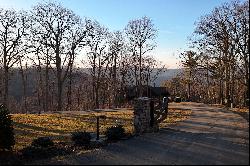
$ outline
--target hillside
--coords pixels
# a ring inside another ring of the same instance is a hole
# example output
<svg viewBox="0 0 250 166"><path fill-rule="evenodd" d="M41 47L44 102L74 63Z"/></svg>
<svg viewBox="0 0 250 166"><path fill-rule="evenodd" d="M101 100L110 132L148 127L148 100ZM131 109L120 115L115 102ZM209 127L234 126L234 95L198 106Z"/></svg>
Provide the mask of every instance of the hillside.
<svg viewBox="0 0 250 166"><path fill-rule="evenodd" d="M167 71L163 73L161 73L155 81L155 86L161 86L162 81L169 80L176 76L178 74L182 72L184 70L182 69L167 69Z"/></svg>
<svg viewBox="0 0 250 166"><path fill-rule="evenodd" d="M21 99L22 95L22 84L21 75L18 69L13 69L11 72L10 80L9 85L9 92L10 96L12 96L18 101ZM38 73L37 72L35 69L28 69L27 74L27 94L28 96L32 96L35 93L37 82L38 81L36 77ZM162 82L162 81L171 79L171 78L175 77L178 73L182 72L182 69L168 69L168 70L160 74L159 75L157 79L155 80L155 84L150 84L153 86L160 86ZM87 68L83 68L79 70L80 72L74 74L74 78L77 80L78 77L88 77L89 73L89 69ZM51 78L55 79L54 75L51 71L50 78Z"/></svg>
<svg viewBox="0 0 250 166"><path fill-rule="evenodd" d="M161 73L162 74L159 74L157 79L155 81L155 86L161 86L162 81L167 80L169 80L176 76L178 74L182 72L184 70L182 69L167 69L166 71ZM85 73L90 74L90 68L82 68L79 70ZM156 73L157 69L155 69L155 72L154 70L152 75L154 75ZM153 86L154 86L154 84L150 84Z"/></svg>

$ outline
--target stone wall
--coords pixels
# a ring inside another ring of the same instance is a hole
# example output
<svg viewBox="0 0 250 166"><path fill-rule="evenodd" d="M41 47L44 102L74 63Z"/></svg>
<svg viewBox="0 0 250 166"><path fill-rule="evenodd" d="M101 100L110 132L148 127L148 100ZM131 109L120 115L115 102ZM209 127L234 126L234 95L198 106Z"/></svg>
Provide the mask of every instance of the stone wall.
<svg viewBox="0 0 250 166"><path fill-rule="evenodd" d="M134 125L135 133L137 134L141 134L145 132L151 132L157 130L158 130L157 124L152 127L150 125L151 118L150 115L150 103L151 99L146 97L142 97L140 98L135 99L134 104Z"/></svg>

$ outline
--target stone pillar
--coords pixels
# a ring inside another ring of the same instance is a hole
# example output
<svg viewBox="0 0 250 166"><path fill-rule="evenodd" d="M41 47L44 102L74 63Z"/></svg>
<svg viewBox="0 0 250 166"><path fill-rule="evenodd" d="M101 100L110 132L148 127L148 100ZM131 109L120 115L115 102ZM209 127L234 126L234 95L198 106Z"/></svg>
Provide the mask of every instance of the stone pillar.
<svg viewBox="0 0 250 166"><path fill-rule="evenodd" d="M151 120L150 109L150 103L151 99L146 97L142 97L134 100L134 124L135 134L141 134L145 132L151 132L155 130L155 124L152 128L152 124L150 124Z"/></svg>

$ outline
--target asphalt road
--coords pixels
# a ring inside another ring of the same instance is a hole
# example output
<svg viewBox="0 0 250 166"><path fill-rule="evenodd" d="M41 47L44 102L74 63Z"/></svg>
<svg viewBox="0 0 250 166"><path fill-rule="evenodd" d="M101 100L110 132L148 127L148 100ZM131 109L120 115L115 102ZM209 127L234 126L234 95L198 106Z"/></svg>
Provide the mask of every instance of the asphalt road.
<svg viewBox="0 0 250 166"><path fill-rule="evenodd" d="M159 164L168 165L176 165L180 164L191 165L218 165L222 164L237 165L249 165L249 123L239 115L222 108L212 107L204 104L192 103L187 105L182 103L180 104L170 104L169 107L174 108L193 109L190 118L171 127L167 128L162 128L158 133L147 133L140 136L134 137L128 140L124 140L119 142L110 144L106 147L82 154L72 155L67 156L62 159L58 158L50 160L45 164L50 164L85 165L115 165L119 164L132 165L136 164L151 165Z"/></svg>

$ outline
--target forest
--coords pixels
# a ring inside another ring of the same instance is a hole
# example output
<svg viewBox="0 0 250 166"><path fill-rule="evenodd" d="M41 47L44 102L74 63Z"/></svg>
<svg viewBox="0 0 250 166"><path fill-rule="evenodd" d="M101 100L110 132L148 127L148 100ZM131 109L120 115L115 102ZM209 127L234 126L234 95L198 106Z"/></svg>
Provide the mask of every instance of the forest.
<svg viewBox="0 0 250 166"><path fill-rule="evenodd" d="M137 86L139 96L140 88L144 84L148 84L154 80L157 74L163 70L164 66L149 53L156 47L154 40L157 34L157 31L151 19L145 16L139 19L131 20L122 31L111 32L97 21L86 18L81 18L72 11L57 3L49 3L38 4L30 11L18 11L1 9L0 29L1 37L1 97L0 101L14 112L40 112L87 109L91 109L95 108L117 106L125 103L125 88L133 85ZM21 100L17 101L16 99L9 95L11 79L15 73L21 76L22 92ZM80 65L89 67L88 72L82 72ZM30 87L36 87L30 96ZM150 75L155 68L156 73ZM31 82L31 78L35 77L35 81Z"/></svg>
<svg viewBox="0 0 250 166"><path fill-rule="evenodd" d="M229 107L240 107L249 105L249 1L239 2L241 1L231 1L233 2L223 4L217 7L210 13L203 16L195 22L195 28L190 40L190 50L185 51L180 54L180 58L184 68L184 71L173 79L163 82L173 96L177 95L182 97L187 101L195 101L213 104L222 104Z"/></svg>
<svg viewBox="0 0 250 166"><path fill-rule="evenodd" d="M158 31L151 18L146 16L130 20L122 30L110 31L105 25L101 25L97 20L93 20L86 17L82 18L69 9L56 2L39 3L29 11L17 11L13 9L0 9L0 102L11 110L11 113L21 113L59 111L70 111L89 110L101 108L108 108L125 107L132 104L127 97L128 88L135 88L137 97L141 97L143 93L143 88L153 85L159 74L169 69L151 53L157 46L156 40ZM183 101L190 101L225 105L229 107L242 107L249 104L249 1L233 1L217 7L211 12L197 19L194 31L189 40L190 49L182 52L179 56L182 63L182 72L171 79L163 81L161 86L166 87L173 99L177 96L181 97ZM19 99L12 96L9 92L15 93L15 86L21 86L22 91L18 93Z"/></svg>

